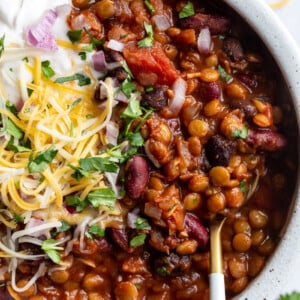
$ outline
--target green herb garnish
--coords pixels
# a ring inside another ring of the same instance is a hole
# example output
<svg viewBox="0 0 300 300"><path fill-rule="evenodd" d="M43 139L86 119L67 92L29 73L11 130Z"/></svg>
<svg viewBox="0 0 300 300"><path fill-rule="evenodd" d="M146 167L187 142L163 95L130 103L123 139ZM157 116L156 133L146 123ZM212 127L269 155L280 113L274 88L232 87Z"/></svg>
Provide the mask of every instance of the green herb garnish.
<svg viewBox="0 0 300 300"><path fill-rule="evenodd" d="M227 73L224 68L220 65L218 65L218 71L222 80L226 82L230 81L232 78L232 76Z"/></svg>
<svg viewBox="0 0 300 300"><path fill-rule="evenodd" d="M138 229L150 229L150 226L147 220L147 219L141 217L137 217L136 221L135 222L135 228Z"/></svg>
<svg viewBox="0 0 300 300"><path fill-rule="evenodd" d="M154 8L150 2L151 1L145 0L144 1L144 3L151 15L153 15L155 13L155 9Z"/></svg>
<svg viewBox="0 0 300 300"><path fill-rule="evenodd" d="M60 84L71 81L78 80L78 84L79 86L83 86L91 84L91 79L88 77L82 74L78 73L75 74L70 76L62 77L57 78L54 82L56 83L60 83Z"/></svg>
<svg viewBox="0 0 300 300"><path fill-rule="evenodd" d="M81 60L85 61L87 56L86 57L86 52L82 51L77 54L80 56Z"/></svg>
<svg viewBox="0 0 300 300"><path fill-rule="evenodd" d="M82 200L79 196L74 195L70 195L65 198L66 204L66 205L71 206L75 208L76 208L76 212L78 213L84 210L89 204L86 200Z"/></svg>
<svg viewBox="0 0 300 300"><path fill-rule="evenodd" d="M289 294L281 295L280 296L278 300L300 300L300 293L295 291Z"/></svg>
<svg viewBox="0 0 300 300"><path fill-rule="evenodd" d="M38 152L35 158L33 158L33 155L30 156L28 166L29 173L35 173L42 172L47 168L49 163L52 162L58 151L59 150L56 150L54 145L51 145L48 149L44 151Z"/></svg>
<svg viewBox="0 0 300 300"><path fill-rule="evenodd" d="M131 247L138 247L144 244L145 242L145 240L147 236L145 233L139 233L139 234L135 236L131 239L129 244L130 244Z"/></svg>
<svg viewBox="0 0 300 300"><path fill-rule="evenodd" d="M80 42L82 38L82 35L83 31L81 30L71 30L67 32L67 35L70 40L73 44L78 43Z"/></svg>
<svg viewBox="0 0 300 300"><path fill-rule="evenodd" d="M87 197L88 202L94 207L105 206L111 208L109 209L113 209L115 204L116 199L116 195L112 189L110 188L102 188L100 189L99 189L89 193Z"/></svg>
<svg viewBox="0 0 300 300"><path fill-rule="evenodd" d="M44 240L42 243L41 248L46 254L54 263L59 264L61 259L61 256L59 252L57 251L62 250L63 250L63 247L61 247L57 246L58 242L57 240L53 239L47 239L49 240Z"/></svg>
<svg viewBox="0 0 300 300"><path fill-rule="evenodd" d="M144 21L144 26L147 36L143 39L138 42L138 47L141 48L147 48L152 47L153 43L153 32L152 25L145 22Z"/></svg>
<svg viewBox="0 0 300 300"><path fill-rule="evenodd" d="M244 126L239 129L235 129L232 133L232 137L237 138L243 139L247 138L248 134L248 130L246 126Z"/></svg>
<svg viewBox="0 0 300 300"><path fill-rule="evenodd" d="M48 79L54 76L55 75L55 71L51 68L50 63L50 61L48 60L44 61L42 61L41 66L42 73L44 77Z"/></svg>
<svg viewBox="0 0 300 300"><path fill-rule="evenodd" d="M95 224L94 224L90 226L88 230L88 235L89 233L88 237L91 238L94 236L99 237L104 237L105 235L105 229L101 228L99 225Z"/></svg>
<svg viewBox="0 0 300 300"><path fill-rule="evenodd" d="M194 15L195 14L194 7L192 2L188 1L185 5L180 11L179 13L179 17L180 19L189 17Z"/></svg>
<svg viewBox="0 0 300 300"><path fill-rule="evenodd" d="M140 107L140 102L136 99L132 99L128 104L128 105L124 111L122 112L121 117L122 118L127 118L134 119L139 117L142 115L142 111Z"/></svg>
<svg viewBox="0 0 300 300"><path fill-rule="evenodd" d="M4 51L4 45L5 35L4 33L0 39L0 57L1 57Z"/></svg>

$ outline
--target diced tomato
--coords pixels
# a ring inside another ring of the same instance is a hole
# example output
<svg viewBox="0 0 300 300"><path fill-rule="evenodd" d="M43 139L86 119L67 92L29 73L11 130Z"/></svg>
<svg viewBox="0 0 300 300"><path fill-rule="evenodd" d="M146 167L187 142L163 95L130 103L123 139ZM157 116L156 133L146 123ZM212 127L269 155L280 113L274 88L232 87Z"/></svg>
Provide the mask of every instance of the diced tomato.
<svg viewBox="0 0 300 300"><path fill-rule="evenodd" d="M145 48L138 48L134 43L130 43L124 48L123 53L127 63L129 67L137 81L142 85L146 86L158 84L165 84L170 85L180 76L178 71L170 60L165 54L162 48L158 44L154 44L153 47Z"/></svg>

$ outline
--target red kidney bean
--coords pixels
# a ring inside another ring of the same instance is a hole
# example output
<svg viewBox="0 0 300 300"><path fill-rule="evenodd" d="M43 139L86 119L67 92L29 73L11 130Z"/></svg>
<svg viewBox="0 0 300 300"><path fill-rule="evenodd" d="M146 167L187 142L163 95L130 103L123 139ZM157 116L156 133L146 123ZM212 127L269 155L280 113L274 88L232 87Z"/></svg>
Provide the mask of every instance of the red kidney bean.
<svg viewBox="0 0 300 300"><path fill-rule="evenodd" d="M230 107L235 109L236 108L240 109L244 113L247 118L250 118L254 116L257 112L257 110L253 103L250 100L246 99L240 100L242 99L231 99L229 102Z"/></svg>
<svg viewBox="0 0 300 300"><path fill-rule="evenodd" d="M249 88L252 89L256 88L258 85L258 81L253 74L248 74L240 73L235 76L241 81L239 82L241 82Z"/></svg>
<svg viewBox="0 0 300 300"><path fill-rule="evenodd" d="M217 82L211 82L209 83L201 83L199 87L200 96L204 101L208 101L219 98L221 94L221 87L219 83Z"/></svg>
<svg viewBox="0 0 300 300"><path fill-rule="evenodd" d="M207 229L202 225L199 219L195 215L190 213L186 213L185 218L185 224L188 230L190 236L196 240L199 244L200 249L201 248L205 248L208 242L209 237Z"/></svg>
<svg viewBox="0 0 300 300"><path fill-rule="evenodd" d="M129 238L127 233L125 229L110 228L110 230L111 236L113 240L120 248L129 253L132 252L133 249L129 246Z"/></svg>
<svg viewBox="0 0 300 300"><path fill-rule="evenodd" d="M200 30L205 27L209 27L211 34L215 35L225 33L229 28L230 22L227 18L222 16L197 13L195 15L181 20L181 24L183 28L191 28L196 30Z"/></svg>
<svg viewBox="0 0 300 300"><path fill-rule="evenodd" d="M140 197L144 191L146 187L149 177L149 169L147 161L142 157L140 156L134 155L128 162L126 168L125 185L125 189L127 193L128 196L133 199L136 199Z"/></svg>
<svg viewBox="0 0 300 300"><path fill-rule="evenodd" d="M287 145L287 141L285 137L279 133L266 129L262 129L264 130L248 130L248 135L246 139L247 142L253 146L253 147L272 152L273 151L278 151L283 149Z"/></svg>

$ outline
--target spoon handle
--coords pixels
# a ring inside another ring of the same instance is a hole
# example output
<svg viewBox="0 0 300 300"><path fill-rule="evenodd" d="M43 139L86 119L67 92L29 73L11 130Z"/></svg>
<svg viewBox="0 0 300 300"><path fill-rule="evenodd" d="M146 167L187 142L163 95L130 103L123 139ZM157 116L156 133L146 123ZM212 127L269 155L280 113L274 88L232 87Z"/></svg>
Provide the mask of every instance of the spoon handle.
<svg viewBox="0 0 300 300"><path fill-rule="evenodd" d="M210 300L224 300L226 299L225 294L224 275L221 273L211 273L209 276L210 294Z"/></svg>

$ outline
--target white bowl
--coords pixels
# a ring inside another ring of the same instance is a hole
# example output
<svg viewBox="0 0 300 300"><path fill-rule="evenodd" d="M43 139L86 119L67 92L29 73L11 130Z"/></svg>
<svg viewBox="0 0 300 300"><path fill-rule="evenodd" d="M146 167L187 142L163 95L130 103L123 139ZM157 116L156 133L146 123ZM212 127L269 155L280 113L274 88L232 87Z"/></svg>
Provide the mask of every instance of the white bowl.
<svg viewBox="0 0 300 300"><path fill-rule="evenodd" d="M223 0L230 6L249 24L262 40L280 69L291 98L297 118L297 126L299 132L300 108L300 52L295 42L277 17L268 5L263 0ZM279 295L285 292L284 288L290 278L294 278L291 272L296 257L300 255L300 188L299 184L300 178L300 168L298 163L298 177L293 199L290 209L285 228L282 229L282 238L277 247L275 252L268 261L264 269L249 285L243 292L233 299L250 300L254 299L261 300L265 299L268 300L278 299ZM299 148L300 142L295 140Z"/></svg>

